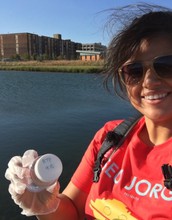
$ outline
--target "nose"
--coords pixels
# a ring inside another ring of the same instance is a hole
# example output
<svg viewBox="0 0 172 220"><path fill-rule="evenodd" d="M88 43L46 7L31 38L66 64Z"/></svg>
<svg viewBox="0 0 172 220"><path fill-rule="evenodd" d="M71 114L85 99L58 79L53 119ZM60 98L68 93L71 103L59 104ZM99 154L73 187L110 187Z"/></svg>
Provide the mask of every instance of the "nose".
<svg viewBox="0 0 172 220"><path fill-rule="evenodd" d="M148 67L150 68L146 68L145 71L144 77L143 79L142 86L146 88L150 88L161 84L161 80L158 76L153 68L154 67Z"/></svg>

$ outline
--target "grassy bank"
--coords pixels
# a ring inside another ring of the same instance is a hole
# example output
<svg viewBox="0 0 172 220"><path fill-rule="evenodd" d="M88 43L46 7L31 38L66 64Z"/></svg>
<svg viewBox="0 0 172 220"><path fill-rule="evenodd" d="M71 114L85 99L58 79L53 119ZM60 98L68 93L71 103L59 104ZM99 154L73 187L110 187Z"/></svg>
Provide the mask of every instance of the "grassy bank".
<svg viewBox="0 0 172 220"><path fill-rule="evenodd" d="M77 60L75 61L56 60L52 61L25 61L5 62L0 62L0 70L8 70L27 71L32 71L51 72L64 72L83 73L97 73L102 71L103 65L103 61L83 61Z"/></svg>

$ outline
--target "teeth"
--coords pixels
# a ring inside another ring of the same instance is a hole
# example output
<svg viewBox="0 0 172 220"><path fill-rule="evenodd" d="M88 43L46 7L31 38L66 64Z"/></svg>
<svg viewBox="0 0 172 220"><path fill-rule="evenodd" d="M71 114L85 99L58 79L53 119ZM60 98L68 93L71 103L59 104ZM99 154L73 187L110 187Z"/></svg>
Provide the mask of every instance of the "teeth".
<svg viewBox="0 0 172 220"><path fill-rule="evenodd" d="M145 99L150 100L160 99L165 97L166 95L167 97L167 93L163 93L165 94L159 94L153 95L145 96Z"/></svg>

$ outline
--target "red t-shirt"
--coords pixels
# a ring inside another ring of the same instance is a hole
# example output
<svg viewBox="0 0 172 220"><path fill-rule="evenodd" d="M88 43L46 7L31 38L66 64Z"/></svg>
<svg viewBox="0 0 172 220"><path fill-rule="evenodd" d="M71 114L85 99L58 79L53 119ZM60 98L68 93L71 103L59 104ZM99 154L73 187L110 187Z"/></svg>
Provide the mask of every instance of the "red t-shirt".
<svg viewBox="0 0 172 220"><path fill-rule="evenodd" d="M137 219L142 220L152 220L154 219L159 220L172 219L172 192L164 187L164 180L161 168L162 164L172 164L172 137L164 143L160 145L152 147L146 145L139 139L139 134L145 123L144 118L142 118L133 129L126 139L122 146L114 153L110 152L106 153L105 157L109 158L107 162L104 166L100 175L100 179L98 183L93 183L93 169L95 160L97 153L100 148L105 136L108 131L113 129L121 121L113 121L106 123L104 127L97 132L84 155L80 164L73 176L72 179L73 184L80 189L88 194L87 200L85 208L86 219L91 220L95 219L104 220L112 220L117 219L126 220L133 220Z"/></svg>

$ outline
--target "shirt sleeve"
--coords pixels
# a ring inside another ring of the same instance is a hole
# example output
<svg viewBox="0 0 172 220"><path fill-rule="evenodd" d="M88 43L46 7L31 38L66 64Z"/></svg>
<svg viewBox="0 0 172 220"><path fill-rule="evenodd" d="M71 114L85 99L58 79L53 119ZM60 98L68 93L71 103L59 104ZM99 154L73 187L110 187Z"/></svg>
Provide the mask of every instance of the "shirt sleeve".
<svg viewBox="0 0 172 220"><path fill-rule="evenodd" d="M95 135L93 139L87 149L78 167L72 177L71 180L74 185L81 190L87 193L89 193L91 186L93 182L93 171L94 165L97 155L97 154L108 131L109 131L115 128L121 121L119 120L117 121L111 121L106 123L103 128L100 129Z"/></svg>

